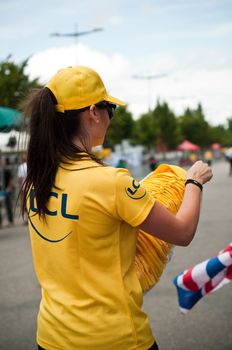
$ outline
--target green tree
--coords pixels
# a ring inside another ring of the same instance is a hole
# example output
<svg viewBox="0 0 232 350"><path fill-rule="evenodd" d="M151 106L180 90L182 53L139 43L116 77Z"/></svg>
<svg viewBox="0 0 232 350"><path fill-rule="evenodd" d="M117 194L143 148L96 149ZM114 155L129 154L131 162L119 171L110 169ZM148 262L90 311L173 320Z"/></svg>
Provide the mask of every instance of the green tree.
<svg viewBox="0 0 232 350"><path fill-rule="evenodd" d="M131 139L133 133L134 125L134 121L131 113L128 111L126 106L122 106L124 107L119 107L116 111L115 116L111 121L110 127L109 127L105 141L105 145L113 147L114 145L119 144L120 144L122 140L127 139Z"/></svg>
<svg viewBox="0 0 232 350"><path fill-rule="evenodd" d="M227 122L226 129L224 137L222 141L222 145L227 147L231 147L232 145L232 117L231 117L227 119Z"/></svg>
<svg viewBox="0 0 232 350"><path fill-rule="evenodd" d="M232 117L231 117L227 119L227 127L228 131L232 133Z"/></svg>
<svg viewBox="0 0 232 350"><path fill-rule="evenodd" d="M179 127L177 119L175 115L171 110L166 102L162 104L158 103L153 112L152 113L153 123L156 131L157 137L157 144L159 144L167 148L168 149L174 149L178 145L180 138L179 131Z"/></svg>
<svg viewBox="0 0 232 350"><path fill-rule="evenodd" d="M157 136L154 124L154 121L152 117L151 113L147 113L140 116L141 117L137 120L135 122L134 130L132 140L132 144L140 144L148 148L151 148L155 146L155 141L156 143Z"/></svg>
<svg viewBox="0 0 232 350"><path fill-rule="evenodd" d="M25 96L31 88L37 88L41 87L38 81L38 79L30 80L27 74L25 74L25 69L27 65L27 59L18 65L11 60L11 55L5 60L0 63L0 105L13 108L18 108L20 103Z"/></svg>
<svg viewBox="0 0 232 350"><path fill-rule="evenodd" d="M209 128L210 130L209 124L205 119L201 104L199 104L196 110L192 110L188 108L186 109L184 114L179 118L179 122L181 134L183 139L186 139L204 148L209 146L211 142Z"/></svg>
<svg viewBox="0 0 232 350"><path fill-rule="evenodd" d="M217 143L223 144L225 140L226 136L228 132L225 126L224 125L220 125L214 126L209 125L208 133L209 135L210 144Z"/></svg>

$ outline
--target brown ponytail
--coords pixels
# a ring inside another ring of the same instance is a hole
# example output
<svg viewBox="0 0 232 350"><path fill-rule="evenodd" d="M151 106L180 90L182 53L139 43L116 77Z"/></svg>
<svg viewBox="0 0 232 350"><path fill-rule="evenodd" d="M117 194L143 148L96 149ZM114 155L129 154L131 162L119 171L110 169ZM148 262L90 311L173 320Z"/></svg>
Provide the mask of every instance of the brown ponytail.
<svg viewBox="0 0 232 350"><path fill-rule="evenodd" d="M30 118L29 127L29 140L27 156L27 176L22 189L22 213L24 213L30 189L33 187L37 204L38 215L45 218L46 208L51 189L54 184L55 177L59 163L63 157L72 160L83 160L87 156L82 152L85 151L95 161L102 164L102 162L93 155L87 152L87 149L80 149L70 141L76 134L84 140L84 136L80 126L80 110L65 111L65 113L60 113L55 110L56 99L50 90L46 87L42 89L33 91L24 105L23 115Z"/></svg>

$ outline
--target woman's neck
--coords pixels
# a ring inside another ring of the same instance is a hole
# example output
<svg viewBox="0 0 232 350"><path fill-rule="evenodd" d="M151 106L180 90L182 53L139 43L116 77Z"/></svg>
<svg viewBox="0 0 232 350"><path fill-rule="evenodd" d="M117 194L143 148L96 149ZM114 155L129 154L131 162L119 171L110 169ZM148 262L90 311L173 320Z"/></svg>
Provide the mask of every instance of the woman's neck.
<svg viewBox="0 0 232 350"><path fill-rule="evenodd" d="M91 153L92 146L89 145L89 142L84 142L84 140L82 140L78 137L77 137L72 140L72 141L74 145L78 147L81 151L89 153L90 151Z"/></svg>

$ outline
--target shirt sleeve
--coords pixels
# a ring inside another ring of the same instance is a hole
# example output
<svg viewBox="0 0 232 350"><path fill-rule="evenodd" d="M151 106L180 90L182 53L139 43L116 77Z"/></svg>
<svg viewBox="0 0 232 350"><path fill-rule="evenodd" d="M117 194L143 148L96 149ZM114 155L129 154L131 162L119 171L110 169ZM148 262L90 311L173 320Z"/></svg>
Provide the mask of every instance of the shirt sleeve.
<svg viewBox="0 0 232 350"><path fill-rule="evenodd" d="M126 222L132 226L135 227L141 224L146 218L154 205L155 200L138 181L131 177L128 171L124 169L121 169L116 172L116 213L118 218Z"/></svg>

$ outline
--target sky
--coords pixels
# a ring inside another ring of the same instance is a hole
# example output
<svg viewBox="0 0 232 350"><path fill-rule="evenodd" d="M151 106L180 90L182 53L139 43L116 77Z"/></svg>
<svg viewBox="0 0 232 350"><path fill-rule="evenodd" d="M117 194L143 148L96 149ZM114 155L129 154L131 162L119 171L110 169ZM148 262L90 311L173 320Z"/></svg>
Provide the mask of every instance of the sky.
<svg viewBox="0 0 232 350"><path fill-rule="evenodd" d="M213 125L225 124L228 118L232 116L232 0L116 0L68 0L64 1L46 0L0 0L0 62L10 55L17 64L29 57L26 73L32 78L38 77L42 84L46 84L47 80L60 68L76 64L88 66L96 70L101 76L109 93L126 102L135 119L155 106L158 101L167 102L176 115L181 115L187 107L194 108L201 102L207 121ZM63 34L90 31L91 33L76 37L59 37L51 36L52 32ZM103 30L93 32L97 27Z"/></svg>

